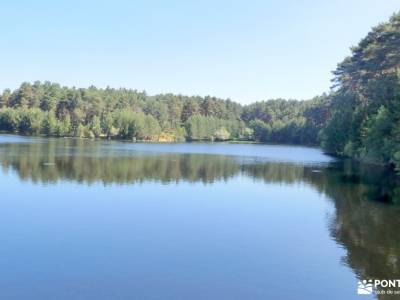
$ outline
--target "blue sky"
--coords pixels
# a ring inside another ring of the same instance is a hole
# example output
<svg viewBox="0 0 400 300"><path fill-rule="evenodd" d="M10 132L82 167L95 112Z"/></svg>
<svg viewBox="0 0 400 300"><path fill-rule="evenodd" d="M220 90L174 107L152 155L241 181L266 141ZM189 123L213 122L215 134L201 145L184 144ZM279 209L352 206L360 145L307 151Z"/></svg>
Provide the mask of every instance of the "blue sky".
<svg viewBox="0 0 400 300"><path fill-rule="evenodd" d="M356 44L372 27L388 19L393 12L400 10L400 2L396 0L320 0L208 1L119 1L42 1L3 1L0 5L0 34L1 38L0 73L0 89L17 87L22 81L48 80L70 86L85 87L90 85L134 88L146 91L150 94L171 92L192 95L211 95L246 103L276 97L306 99L329 90L332 69L349 53L349 47Z"/></svg>

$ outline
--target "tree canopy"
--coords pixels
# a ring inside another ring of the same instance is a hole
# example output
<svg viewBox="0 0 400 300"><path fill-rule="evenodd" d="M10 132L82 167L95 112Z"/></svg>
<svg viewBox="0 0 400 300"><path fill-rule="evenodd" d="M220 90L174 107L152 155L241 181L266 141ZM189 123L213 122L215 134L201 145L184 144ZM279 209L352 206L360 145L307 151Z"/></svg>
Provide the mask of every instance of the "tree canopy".
<svg viewBox="0 0 400 300"><path fill-rule="evenodd" d="M266 101L244 106L227 99L220 99L213 97L186 96L169 94L150 96L143 91L110 88L100 89L95 87L83 88L67 88L55 83L37 81L32 84L26 82L14 91L6 90L0 95L0 130L25 134L41 134L52 136L103 137L136 140L170 141L193 140L255 140L263 142L275 142L316 144L318 131L321 124L319 106L326 97L318 97L310 101L287 101L282 99ZM260 132L261 128L269 128ZM263 126L257 126L261 121Z"/></svg>
<svg viewBox="0 0 400 300"><path fill-rule="evenodd" d="M360 160L400 167L400 12L392 16L389 21L374 28L357 46L352 48L351 56L344 59L333 73L335 85L329 99L330 115L322 134L322 145L328 152L352 157Z"/></svg>
<svg viewBox="0 0 400 300"><path fill-rule="evenodd" d="M320 144L327 152L381 164L391 165L400 170L400 12L392 16L389 21L376 26L355 47L351 48L351 55L338 64L337 68L333 73L333 86L329 94L324 94L305 101L278 99L262 101L247 105L242 105L231 100L212 97L188 96L170 94L148 95L143 91L122 88L118 89L110 88L101 89L93 86L87 88L63 87L56 83L47 82L22 83L20 87L12 91L6 88L0 96L0 130L33 135L42 134L50 136L102 137L135 140L168 141L199 140L225 141L230 140L251 140L261 142L315 145Z"/></svg>

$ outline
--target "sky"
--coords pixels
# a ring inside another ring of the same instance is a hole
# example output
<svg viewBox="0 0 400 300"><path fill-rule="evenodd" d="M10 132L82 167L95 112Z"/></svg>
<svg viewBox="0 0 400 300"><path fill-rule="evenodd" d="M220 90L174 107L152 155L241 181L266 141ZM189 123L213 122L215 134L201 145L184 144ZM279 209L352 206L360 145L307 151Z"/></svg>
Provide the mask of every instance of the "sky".
<svg viewBox="0 0 400 300"><path fill-rule="evenodd" d="M215 0L187 1L131 1L125 0L102 1L57 1L45 0L21 1L1 1L0 6L0 90L18 87L23 81L47 80L67 86L86 87L93 85L100 87L122 87L144 90L149 94L166 93L221 97L244 103L276 98L308 99L330 90L332 72L338 63L350 54L350 47L357 44L373 27L387 20L395 12L400 10L400 0L306 0L222 1Z"/></svg>

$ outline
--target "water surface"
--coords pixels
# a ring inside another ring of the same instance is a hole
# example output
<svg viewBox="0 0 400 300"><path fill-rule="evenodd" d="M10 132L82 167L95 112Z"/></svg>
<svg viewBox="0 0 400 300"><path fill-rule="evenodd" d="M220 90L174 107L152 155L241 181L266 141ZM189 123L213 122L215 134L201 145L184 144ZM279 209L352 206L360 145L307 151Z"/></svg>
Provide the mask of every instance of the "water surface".
<svg viewBox="0 0 400 300"><path fill-rule="evenodd" d="M396 199L399 192L397 185L380 172L326 156L319 149L303 147L236 144L148 144L82 140L33 138L5 135L0 137L0 185L2 190L0 205L0 299L357 299L357 280L367 278L399 278L400 229L399 207L374 200Z"/></svg>

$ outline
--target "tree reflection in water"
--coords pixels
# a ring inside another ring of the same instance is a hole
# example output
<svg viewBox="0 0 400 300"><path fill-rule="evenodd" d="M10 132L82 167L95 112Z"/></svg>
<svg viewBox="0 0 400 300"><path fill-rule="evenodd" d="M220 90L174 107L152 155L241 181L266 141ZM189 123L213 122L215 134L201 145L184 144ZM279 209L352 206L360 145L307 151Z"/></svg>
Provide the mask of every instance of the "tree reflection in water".
<svg viewBox="0 0 400 300"><path fill-rule="evenodd" d="M398 179L383 170L355 164L349 161L335 162L327 166L318 166L260 161L233 156L201 154L161 153L150 153L126 151L118 148L104 146L102 142L68 139L50 139L45 141L30 143L0 143L0 163L3 170L14 170L21 180L29 180L35 183L53 183L61 180L65 180L88 184L99 182L106 184L132 184L147 181L156 181L164 183L185 182L202 182L207 184L241 175L269 183L304 183L327 195L334 204L335 214L330 218L329 229L331 237L348 251L343 263L351 267L360 279L370 278L379 279L400 279L400 237L398 233L400 226L400 207L382 202L400 203L400 185Z"/></svg>

